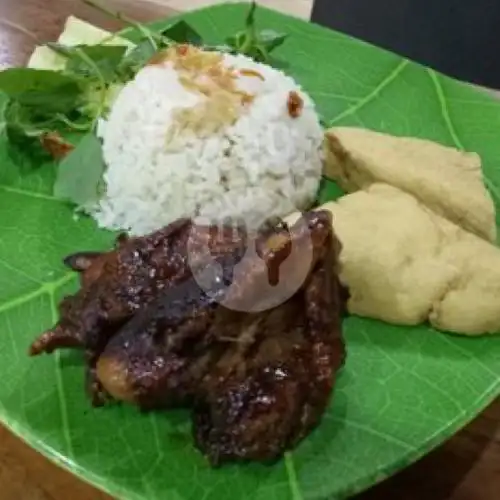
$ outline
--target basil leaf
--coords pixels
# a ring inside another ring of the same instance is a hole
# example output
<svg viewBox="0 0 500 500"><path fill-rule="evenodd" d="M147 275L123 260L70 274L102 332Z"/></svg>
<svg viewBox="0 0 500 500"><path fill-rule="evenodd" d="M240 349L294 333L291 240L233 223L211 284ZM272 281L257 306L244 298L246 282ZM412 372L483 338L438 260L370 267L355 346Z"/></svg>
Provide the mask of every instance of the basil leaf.
<svg viewBox="0 0 500 500"><path fill-rule="evenodd" d="M0 72L0 91L3 91L10 99L15 100L24 105L38 108L40 112L55 113L65 113L75 108L76 103L80 97L82 92L81 82L76 79L58 72L28 68L11 68Z"/></svg>
<svg viewBox="0 0 500 500"><path fill-rule="evenodd" d="M259 43L257 43L249 49L246 54L253 59L258 62L269 63L271 59L269 53L264 45Z"/></svg>
<svg viewBox="0 0 500 500"><path fill-rule="evenodd" d="M180 21L165 29L160 32L164 37L166 37L174 42L181 43L188 43L192 45L199 46L203 45L203 40L200 34L192 27L188 23L184 21Z"/></svg>
<svg viewBox="0 0 500 500"><path fill-rule="evenodd" d="M203 43L202 37L185 21L181 21L158 32L158 36L152 36L146 37L138 43L136 47L124 57L119 66L118 71L122 76L126 80L131 78L159 51L170 45L170 41L178 43L188 43L194 45L201 46Z"/></svg>
<svg viewBox="0 0 500 500"><path fill-rule="evenodd" d="M272 30L263 30L259 33L258 37L260 44L264 46L269 54L275 49L282 45L286 40L288 38L288 34L276 32Z"/></svg>
<svg viewBox="0 0 500 500"><path fill-rule="evenodd" d="M255 15L257 6L255 2L252 2L251 6L246 18L246 29L226 38L226 42L236 53L240 53L252 58L257 61L269 64L273 62L271 58L271 52L284 43L288 35L284 33L277 32L272 30L263 30L257 33L255 21Z"/></svg>
<svg viewBox="0 0 500 500"><path fill-rule="evenodd" d="M149 39L144 39L138 43L136 47L125 56L118 67L118 71L119 73L125 81L129 80L142 68L143 68L158 50L157 45Z"/></svg>
<svg viewBox="0 0 500 500"><path fill-rule="evenodd" d="M237 51L241 51L241 50L244 46L247 39L247 33L242 31L239 32L227 38L226 41L227 45Z"/></svg>
<svg viewBox="0 0 500 500"><path fill-rule="evenodd" d="M54 196L72 203L83 209L89 209L97 203L100 197L100 189L105 166L103 155L101 141L92 133L88 133L82 139L73 151L63 159L59 165L57 176L54 186L53 191Z"/></svg>

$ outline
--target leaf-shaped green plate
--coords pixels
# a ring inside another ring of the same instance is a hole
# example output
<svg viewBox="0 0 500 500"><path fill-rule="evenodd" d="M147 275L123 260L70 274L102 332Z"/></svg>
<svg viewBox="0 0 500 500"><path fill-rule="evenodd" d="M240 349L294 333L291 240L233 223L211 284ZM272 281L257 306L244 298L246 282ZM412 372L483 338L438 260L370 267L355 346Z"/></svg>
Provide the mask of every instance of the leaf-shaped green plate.
<svg viewBox="0 0 500 500"><path fill-rule="evenodd" d="M54 168L49 165L32 172L20 171L8 162L4 143L0 147L0 415L3 422L39 450L87 480L120 497L150 499L314 499L342 497L356 492L409 464L459 429L497 395L500 389L500 337L469 339L440 334L428 327L402 328L353 317L344 324L349 352L347 364L337 384L335 396L321 426L287 458L274 466L248 465L211 470L191 444L189 420L184 412L144 416L128 406L92 410L83 392L83 372L80 359L71 353L30 359L25 353L33 336L56 321L56 301L77 284L61 265L61 256L83 248L107 248L113 236L97 229L89 219L75 220L71 210L51 196ZM289 63L289 70L315 98L322 116L339 124L358 125L394 133L425 137L481 153L489 182L500 185L496 161L500 156L500 104L465 86L391 54L324 29L263 9L259 14L259 25L292 35L277 55ZM227 5L196 12L185 17L212 43L220 42L241 24L247 9L245 5ZM334 190L329 185L322 196L331 196Z"/></svg>

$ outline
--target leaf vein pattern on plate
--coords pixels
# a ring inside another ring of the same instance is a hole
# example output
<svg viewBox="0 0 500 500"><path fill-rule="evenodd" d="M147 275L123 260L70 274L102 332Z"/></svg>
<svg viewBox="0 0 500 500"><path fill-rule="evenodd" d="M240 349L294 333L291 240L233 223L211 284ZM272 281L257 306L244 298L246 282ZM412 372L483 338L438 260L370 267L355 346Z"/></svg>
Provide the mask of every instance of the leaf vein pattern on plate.
<svg viewBox="0 0 500 500"><path fill-rule="evenodd" d="M355 105L347 109L334 118L330 123L330 125L334 125L346 117L354 114L378 96L382 90L392 83L401 73L410 62L404 58L374 89L363 98L358 101Z"/></svg>
<svg viewBox="0 0 500 500"><path fill-rule="evenodd" d="M55 281L42 284L40 287L26 294L17 297L0 305L0 313L4 312L26 303L46 293L48 293L50 297L53 297L54 293L60 288L71 281L75 277L74 273L67 273L61 278ZM54 321L54 324L57 320L57 314Z"/></svg>
<svg viewBox="0 0 500 500"><path fill-rule="evenodd" d="M440 106L442 115L445 122L451 138L457 148L461 150L464 150L463 144L457 134L449 113L448 106L444 92L437 73L428 67L427 71L434 85ZM500 203L500 193L497 187L486 177L483 178L489 190L494 196L496 202Z"/></svg>
<svg viewBox="0 0 500 500"><path fill-rule="evenodd" d="M74 457L72 440L70 431L67 407L67 399L65 394L61 362L61 354L59 350L54 355L56 378L58 397L59 395L59 402L62 426L62 430L67 451L65 461L69 460L72 462ZM58 314L56 302L54 294L55 289L53 285L49 292L50 296L51 315L53 324L57 322L58 318Z"/></svg>
<svg viewBox="0 0 500 500"><path fill-rule="evenodd" d="M329 420L336 422L340 424L344 424L373 435L393 443L402 448L408 451L415 451L415 447L395 437L388 434L382 433L373 428L364 425L347 419L344 420L334 416L329 416Z"/></svg>
<svg viewBox="0 0 500 500"><path fill-rule="evenodd" d="M4 185L0 185L0 190L2 190L9 193L22 195L24 196L57 202L62 204L62 200L50 195L35 192Z"/></svg>
<svg viewBox="0 0 500 500"><path fill-rule="evenodd" d="M300 489L294 462L293 459L293 454L290 452L286 452L284 458L291 491L291 500L304 500Z"/></svg>

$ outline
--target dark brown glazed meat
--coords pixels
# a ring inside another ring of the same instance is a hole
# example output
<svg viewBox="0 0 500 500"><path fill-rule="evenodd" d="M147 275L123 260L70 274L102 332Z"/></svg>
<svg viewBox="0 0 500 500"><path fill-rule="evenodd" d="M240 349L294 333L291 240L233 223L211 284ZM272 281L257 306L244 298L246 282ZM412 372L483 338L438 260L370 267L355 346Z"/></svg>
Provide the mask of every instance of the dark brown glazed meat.
<svg viewBox="0 0 500 500"><path fill-rule="evenodd" d="M209 247L214 255L231 252L235 249L244 249L246 244L245 233L237 228L227 234L216 231L209 227L194 226L189 220L180 220L147 237L129 239L123 236L118 238L115 250L104 253L84 252L67 257L64 262L74 270L81 272L81 290L75 295L64 299L60 306L61 319L55 327L41 335L32 345L30 352L34 355L44 352L50 352L59 347L74 347L79 346L92 350L98 349L101 344L105 344L112 333L142 307L154 299L160 291L183 280L190 275L187 247L189 243L191 258L196 258L196 249Z"/></svg>
<svg viewBox="0 0 500 500"><path fill-rule="evenodd" d="M195 389L211 363L215 351L209 330L226 289L231 284L232 272L236 262L232 253L219 260L223 272L219 280L213 282L209 293L205 292L192 276L180 284L167 290L140 312L113 337L104 350L97 363L97 376L107 391L114 398L136 404L143 410L166 408L189 403L192 399Z"/></svg>
<svg viewBox="0 0 500 500"><path fill-rule="evenodd" d="M146 411L181 406L192 408L195 443L213 465L232 460L273 460L300 441L318 424L329 401L336 375L345 355L340 326L347 296L338 279L338 258L341 246L332 231L330 213L321 211L308 213L291 228L279 224L264 228L256 235L249 235L238 225L198 226L184 219L145 238L119 239L115 250L104 254L84 253L71 256L65 262L81 274L82 290L62 302L60 323L33 342L31 353L51 352L60 346L85 349L88 368L88 384L94 404L101 404L109 399L129 402ZM263 282L272 293L266 295Z"/></svg>
<svg viewBox="0 0 500 500"><path fill-rule="evenodd" d="M115 250L106 253L84 252L67 257L64 262L73 269L81 273L81 288L75 295L64 298L59 307L60 320L53 328L44 333L33 342L30 348L30 355L50 353L59 348L80 348L85 350L89 368L87 379L88 389L95 404L104 403L100 384L95 378L95 365L104 347L121 326L125 324L134 314L154 299L158 293L182 281L191 275L190 263L196 266L196 258L203 258L203 251L208 248L213 256L243 252L246 245L246 232L236 226L222 228L194 225L191 221L182 219L146 237L136 238L118 237ZM188 246L191 261L188 262Z"/></svg>
<svg viewBox="0 0 500 500"><path fill-rule="evenodd" d="M281 456L283 452L294 447L319 423L329 401L337 371L343 363L345 353L341 330L341 315L345 293L337 279L336 268L340 246L334 239L328 224L321 215L311 219L314 243L317 254L308 278L302 289L284 304L258 315L247 315L243 318L234 317L234 313L221 312L225 317L223 323L225 330L255 331L252 344L236 344L227 350L205 377L194 410L194 432L196 445L206 454L213 466L225 461L244 460L271 461Z"/></svg>

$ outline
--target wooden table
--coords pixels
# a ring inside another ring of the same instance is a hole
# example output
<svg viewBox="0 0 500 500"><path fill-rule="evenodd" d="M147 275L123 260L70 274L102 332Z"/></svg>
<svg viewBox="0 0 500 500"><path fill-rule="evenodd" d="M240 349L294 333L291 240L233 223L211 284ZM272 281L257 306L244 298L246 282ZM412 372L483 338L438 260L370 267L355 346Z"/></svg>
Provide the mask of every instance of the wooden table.
<svg viewBox="0 0 500 500"><path fill-rule="evenodd" d="M447 443L418 463L370 491L359 496L357 500L419 500L427 496L431 500L500 500L500 401L497 401L474 422ZM0 426L0 499L7 500L102 500L110 498L48 462L44 457L35 452ZM23 64L37 41L52 40L57 36L66 17L70 14L74 14L93 23L109 29L118 28L115 23L74 0L0 0L0 66ZM198 0L109 0L108 5L119 8L122 12L132 14L140 21L173 14L172 4L186 9ZM310 0L265 0L268 5L276 4L278 8L288 8L297 15L305 16L310 6Z"/></svg>

